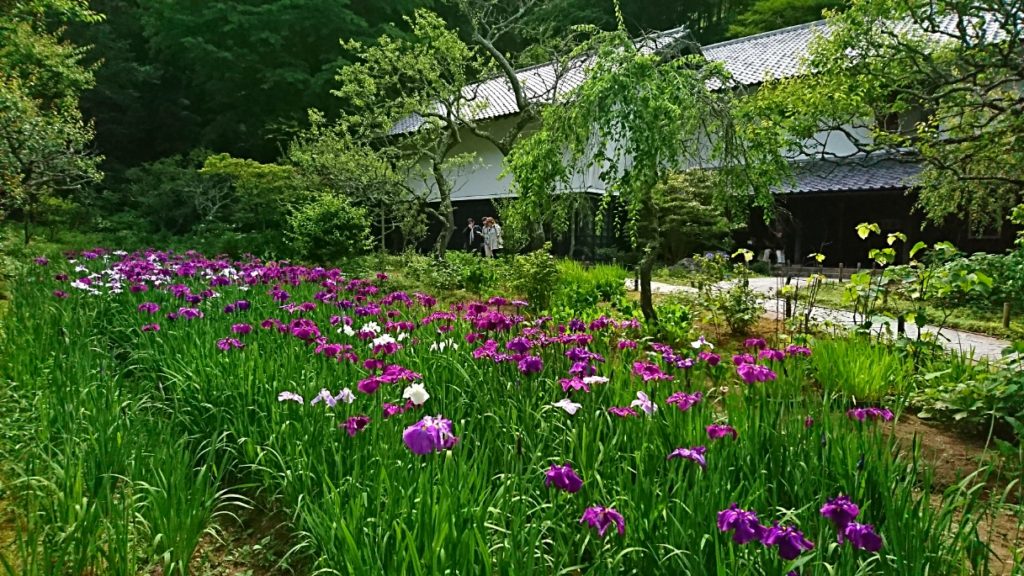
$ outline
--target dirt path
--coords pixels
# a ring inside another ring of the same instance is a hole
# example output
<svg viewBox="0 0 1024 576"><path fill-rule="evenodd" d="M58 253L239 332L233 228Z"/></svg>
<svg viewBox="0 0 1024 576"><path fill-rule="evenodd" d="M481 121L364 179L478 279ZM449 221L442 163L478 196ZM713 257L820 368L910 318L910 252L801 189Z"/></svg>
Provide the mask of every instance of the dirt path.
<svg viewBox="0 0 1024 576"><path fill-rule="evenodd" d="M993 458L991 448L987 454L983 441L958 434L943 427L925 422L913 416L904 415L891 429L902 445L908 448L916 441L920 445L922 458L934 473L932 491L937 494L954 485ZM979 520L979 538L991 547L991 573L996 576L1010 576L1015 575L1013 561L1015 550L1019 556L1024 550L1024 510L1020 506L1020 485L1015 488L1015 497L1007 498L1016 504ZM1000 481L990 482L991 497L1000 499L1009 479L1004 478Z"/></svg>

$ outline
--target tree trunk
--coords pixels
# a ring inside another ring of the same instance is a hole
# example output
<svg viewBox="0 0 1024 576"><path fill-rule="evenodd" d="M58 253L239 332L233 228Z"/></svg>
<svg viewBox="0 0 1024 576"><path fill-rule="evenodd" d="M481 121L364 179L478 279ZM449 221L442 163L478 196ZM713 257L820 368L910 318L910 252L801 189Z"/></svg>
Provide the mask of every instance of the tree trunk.
<svg viewBox="0 0 1024 576"><path fill-rule="evenodd" d="M576 239L577 223L576 224L575 210L570 218L570 224L569 222L570 230L570 241L568 251L568 258L574 258Z"/></svg>
<svg viewBox="0 0 1024 576"><path fill-rule="evenodd" d="M451 184L444 175L439 162L435 163L432 170L441 200L442 225L442 229L437 238L435 248L435 252L438 259L443 259L446 253L447 247L454 232L455 227L454 218L454 210L451 199Z"/></svg>
<svg viewBox="0 0 1024 576"><path fill-rule="evenodd" d="M641 310L646 321L650 324L657 324L657 317L653 303L652 288L651 284L654 264L655 264L655 255L653 250L648 250L645 254L639 265L640 277L640 304Z"/></svg>
<svg viewBox="0 0 1024 576"><path fill-rule="evenodd" d="M31 213L28 207L26 206L23 211L23 220L24 242L25 246L29 245L31 236L30 233Z"/></svg>

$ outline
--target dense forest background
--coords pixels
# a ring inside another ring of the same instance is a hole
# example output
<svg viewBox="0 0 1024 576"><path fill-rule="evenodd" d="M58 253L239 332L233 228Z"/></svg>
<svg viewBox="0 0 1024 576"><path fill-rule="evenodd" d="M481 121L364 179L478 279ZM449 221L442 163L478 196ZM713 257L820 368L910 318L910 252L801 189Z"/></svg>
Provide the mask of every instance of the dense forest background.
<svg viewBox="0 0 1024 576"><path fill-rule="evenodd" d="M138 165L177 155L187 157L194 149L206 149L264 162L275 160L295 134L307 126L307 110L314 107L332 116L341 102L330 94L338 70L354 58L342 46L340 39L373 43L381 34L402 35L406 28L403 18L422 6L436 11L454 27L465 27L464 17L456 7L432 0L375 0L367 3L334 0L92 0L91 9L106 16L103 22L75 24L68 34L79 46L89 46L84 62L96 66L95 88L83 93L80 103L85 117L95 119L95 148L104 158L105 186L122 186L127 171ZM839 5L839 0L701 0L688 2L657 0L622 0L623 19L634 33L688 26L703 44L821 18L822 9ZM565 34L570 26L590 23L607 29L616 26L612 2L585 0L555 0L536 13L524 32L505 40L504 51L522 53L534 45Z"/></svg>

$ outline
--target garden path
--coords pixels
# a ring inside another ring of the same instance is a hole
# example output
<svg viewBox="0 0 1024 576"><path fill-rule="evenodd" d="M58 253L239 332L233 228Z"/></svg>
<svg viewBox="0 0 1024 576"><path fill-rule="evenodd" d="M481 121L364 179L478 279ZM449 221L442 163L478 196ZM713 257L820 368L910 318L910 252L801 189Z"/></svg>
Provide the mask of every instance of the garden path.
<svg viewBox="0 0 1024 576"><path fill-rule="evenodd" d="M976 359L996 360L1001 358L1002 350L1011 344L1007 341L980 334L946 328L939 335L939 341L945 348L956 352L969 353ZM751 288L764 297L765 314L773 318L781 318L784 314L784 299L776 297L777 289L783 285L783 279L771 277L759 277L750 279ZM854 315L849 311L829 308L815 307L810 317L819 323L847 328L855 326ZM652 292L656 294L667 294L697 291L691 287L652 281ZM877 316L872 319L874 325L880 330L883 325L890 325L895 332L895 320L886 316ZM919 327L909 322L906 326L907 333L912 336L917 335ZM932 327L926 326L920 329L927 334L933 334L938 331ZM627 279L627 288L632 290L634 286L632 279ZM794 282L802 285L806 280L794 278ZM727 288L729 283L722 283L721 288Z"/></svg>

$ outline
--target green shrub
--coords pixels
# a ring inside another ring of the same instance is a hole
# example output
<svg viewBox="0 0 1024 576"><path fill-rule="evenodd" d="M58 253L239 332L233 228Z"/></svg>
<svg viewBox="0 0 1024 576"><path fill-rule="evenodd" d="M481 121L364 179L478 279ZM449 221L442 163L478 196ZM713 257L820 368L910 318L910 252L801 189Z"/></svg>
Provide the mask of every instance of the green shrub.
<svg viewBox="0 0 1024 576"><path fill-rule="evenodd" d="M294 211L288 218L288 228L289 242L299 256L310 261L328 263L362 254L368 251L370 242L366 217L364 211L351 205L345 198L329 194L322 194L311 202Z"/></svg>
<svg viewBox="0 0 1024 576"><path fill-rule="evenodd" d="M999 436L1019 440L1024 437L1024 372L1018 364L993 366L986 362L975 363L968 357L959 359L955 357L943 364L937 363L929 368L942 368L918 374L915 379L916 390L911 397L911 404L921 409L919 416L956 422L976 432L992 432Z"/></svg>
<svg viewBox="0 0 1024 576"><path fill-rule="evenodd" d="M508 272L512 290L516 293L523 295L530 304L530 308L534 314L547 309L551 306L552 289L559 277L559 268L550 252L551 245L546 243L542 249L523 255L518 255L513 259Z"/></svg>
<svg viewBox="0 0 1024 576"><path fill-rule="evenodd" d="M658 322L655 329L655 335L658 340L675 346L690 342L693 328L693 314L688 304L679 298L674 298L655 307L658 317Z"/></svg>
<svg viewBox="0 0 1024 576"><path fill-rule="evenodd" d="M897 352L885 346L874 344L862 336L840 339L818 341L813 348L812 365L817 380L825 391L859 403L881 402L889 394L902 394L907 391L912 371L912 364Z"/></svg>

